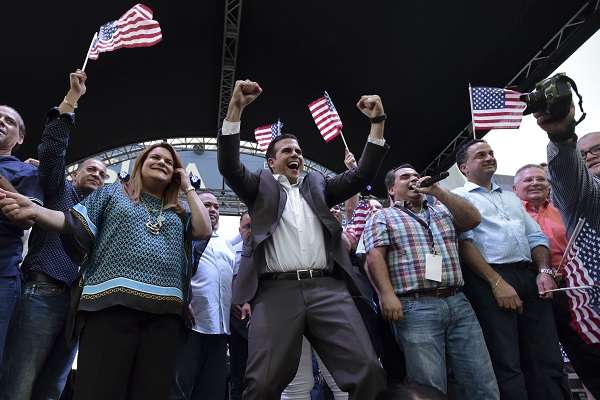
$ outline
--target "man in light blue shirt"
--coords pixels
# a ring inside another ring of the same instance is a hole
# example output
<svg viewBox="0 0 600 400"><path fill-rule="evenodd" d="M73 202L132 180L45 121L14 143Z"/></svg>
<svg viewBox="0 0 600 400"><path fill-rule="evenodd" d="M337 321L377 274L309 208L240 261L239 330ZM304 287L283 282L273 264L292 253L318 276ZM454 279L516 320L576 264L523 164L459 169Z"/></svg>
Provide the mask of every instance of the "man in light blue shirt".
<svg viewBox="0 0 600 400"><path fill-rule="evenodd" d="M465 290L475 310L482 328L500 390L501 399L519 400L570 399L566 376L563 371L562 359L551 304L546 300L552 297L550 290L557 288L549 268L550 258L548 241L538 225L525 211L515 193L502 190L492 179L497 167L493 151L484 140L473 140L464 145L457 151L457 165L468 181L462 188L454 189L455 193L471 201L480 212L482 220L479 226L460 235L460 255L468 269L464 268Z"/></svg>
<svg viewBox="0 0 600 400"><path fill-rule="evenodd" d="M230 400L241 400L243 391L245 387L245 374L248 352L248 317L241 319L244 312L249 314L250 306L247 302L245 305L232 304L230 321L231 333L229 340L230 362ZM235 252L234 281L239 270L242 254L245 246L250 246L251 224L251 218L246 211L240 218L239 234L235 241L231 243ZM247 310L243 312L242 309Z"/></svg>
<svg viewBox="0 0 600 400"><path fill-rule="evenodd" d="M194 321L192 329L186 331L187 339L181 344L176 374L176 382L173 388L170 400L222 400L226 393L227 366L226 361L228 334L230 334L230 314L232 294L232 283L235 260L235 254L228 241L217 233L219 222L219 202L211 192L199 193L200 199L209 212L213 233L203 252L199 241L194 246L194 263L199 264L191 282L192 298L190 306Z"/></svg>

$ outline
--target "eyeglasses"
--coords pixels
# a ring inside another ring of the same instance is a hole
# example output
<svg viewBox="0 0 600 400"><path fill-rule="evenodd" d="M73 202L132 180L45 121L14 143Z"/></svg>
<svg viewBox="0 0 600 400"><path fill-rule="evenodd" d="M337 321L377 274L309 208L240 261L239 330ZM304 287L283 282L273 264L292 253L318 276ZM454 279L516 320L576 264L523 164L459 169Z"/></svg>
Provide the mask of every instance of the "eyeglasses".
<svg viewBox="0 0 600 400"><path fill-rule="evenodd" d="M594 146L587 151L581 151L581 155L584 160L586 159L588 154L591 154L595 156L600 156L600 144L598 144Z"/></svg>

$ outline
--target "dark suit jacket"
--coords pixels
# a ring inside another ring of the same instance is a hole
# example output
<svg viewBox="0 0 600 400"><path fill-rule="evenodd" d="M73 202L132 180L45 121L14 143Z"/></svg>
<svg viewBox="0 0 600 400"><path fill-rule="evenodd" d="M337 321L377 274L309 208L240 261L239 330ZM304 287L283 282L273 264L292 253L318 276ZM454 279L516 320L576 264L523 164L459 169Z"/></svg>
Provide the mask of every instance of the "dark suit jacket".
<svg viewBox="0 0 600 400"><path fill-rule="evenodd" d="M241 304L253 300L258 288L258 273L265 268L264 241L269 239L277 227L286 204L287 194L268 169L251 173L240 161L239 152L239 134L231 135L218 135L218 164L220 172L228 184L247 206L252 220L252 239L248 245L244 245L238 274L234 282L233 293L233 304ZM306 175L300 189L300 193L320 220L324 232L326 253L328 260L333 260L334 268L342 272L347 281L350 292L354 295L364 295L370 292L362 280L356 277L349 258L349 250L341 238L342 227L329 211L331 207L344 201L364 188L373 180L388 148L367 143L356 168L329 178L318 172L311 172Z"/></svg>

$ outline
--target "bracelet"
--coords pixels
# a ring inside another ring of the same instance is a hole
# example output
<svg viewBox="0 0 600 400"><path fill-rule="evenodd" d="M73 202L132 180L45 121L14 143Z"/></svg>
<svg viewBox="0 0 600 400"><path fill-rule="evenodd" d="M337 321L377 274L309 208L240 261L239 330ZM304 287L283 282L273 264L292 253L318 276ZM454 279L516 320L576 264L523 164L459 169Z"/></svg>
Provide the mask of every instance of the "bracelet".
<svg viewBox="0 0 600 400"><path fill-rule="evenodd" d="M190 192L195 190L196 189L192 186L189 187L184 190L184 194L188 194Z"/></svg>
<svg viewBox="0 0 600 400"><path fill-rule="evenodd" d="M370 118L370 121L373 125L374 124L380 123L386 120L387 118L386 114L383 114L372 118Z"/></svg>
<svg viewBox="0 0 600 400"><path fill-rule="evenodd" d="M492 291L496 289L501 279L501 276L499 276L492 288Z"/></svg>
<svg viewBox="0 0 600 400"><path fill-rule="evenodd" d="M75 104L70 103L67 99L66 96L63 100L63 103L67 104L69 106L75 110L78 106L77 103Z"/></svg>

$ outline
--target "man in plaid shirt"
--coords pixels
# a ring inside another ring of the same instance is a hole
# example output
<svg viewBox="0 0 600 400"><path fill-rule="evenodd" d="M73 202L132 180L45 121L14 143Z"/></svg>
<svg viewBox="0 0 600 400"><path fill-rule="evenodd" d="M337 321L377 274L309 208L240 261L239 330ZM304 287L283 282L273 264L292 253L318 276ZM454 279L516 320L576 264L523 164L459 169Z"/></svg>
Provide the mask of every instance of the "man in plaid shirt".
<svg viewBox="0 0 600 400"><path fill-rule="evenodd" d="M369 275L378 293L383 317L391 321L396 341L404 350L408 381L430 386L447 393L446 353L458 384L458 399L499 399L499 394L490 359L478 321L470 304L462 292L463 281L458 253L457 232L471 229L479 224L481 218L478 211L470 203L435 184L428 187L419 187L423 180L411 165L404 164L386 174L385 183L394 206L380 210L368 221L364 231ZM424 194L432 196L436 200L429 204Z"/></svg>

